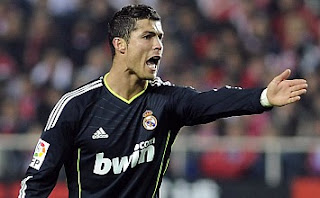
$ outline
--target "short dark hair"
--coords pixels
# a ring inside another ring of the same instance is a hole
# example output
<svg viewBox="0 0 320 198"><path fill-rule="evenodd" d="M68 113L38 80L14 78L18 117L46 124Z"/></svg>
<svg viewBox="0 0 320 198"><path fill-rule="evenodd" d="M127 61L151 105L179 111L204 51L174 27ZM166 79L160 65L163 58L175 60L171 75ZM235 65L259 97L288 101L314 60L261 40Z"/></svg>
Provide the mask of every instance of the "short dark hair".
<svg viewBox="0 0 320 198"><path fill-rule="evenodd" d="M110 46L113 58L115 54L115 49L112 43L112 42L115 37L119 37L125 39L128 43L130 36L130 34L134 29L138 20L147 19L156 20L161 20L161 16L157 13L155 9L149 6L141 4L137 4L139 5L129 5L122 8L122 9L115 13L113 17L109 23L108 36Z"/></svg>

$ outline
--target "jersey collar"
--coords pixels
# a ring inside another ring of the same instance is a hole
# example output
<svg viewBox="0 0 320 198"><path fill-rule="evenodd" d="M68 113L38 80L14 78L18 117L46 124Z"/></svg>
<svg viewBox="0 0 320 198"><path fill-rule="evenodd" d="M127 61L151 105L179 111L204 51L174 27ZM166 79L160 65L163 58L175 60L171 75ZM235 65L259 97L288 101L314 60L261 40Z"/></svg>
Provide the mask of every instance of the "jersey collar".
<svg viewBox="0 0 320 198"><path fill-rule="evenodd" d="M109 73L106 73L104 76L103 81L104 79L104 83L106 87L109 91L111 93L116 97L124 102L128 104L132 103L133 101L145 92L148 86L148 81L147 81L145 86L143 90L135 95L131 98L128 100L124 98L111 89L109 85L107 83L106 78Z"/></svg>

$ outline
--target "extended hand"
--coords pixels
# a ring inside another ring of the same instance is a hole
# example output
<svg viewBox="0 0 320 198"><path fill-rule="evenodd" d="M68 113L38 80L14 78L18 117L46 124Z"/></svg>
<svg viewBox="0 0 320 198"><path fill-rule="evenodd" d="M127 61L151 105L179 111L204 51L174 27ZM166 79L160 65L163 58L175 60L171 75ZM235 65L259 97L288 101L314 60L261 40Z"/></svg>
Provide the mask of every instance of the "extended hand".
<svg viewBox="0 0 320 198"><path fill-rule="evenodd" d="M307 86L307 81L303 79L299 79L287 80L291 73L291 69L286 69L284 72L277 76L269 83L267 91L267 97L269 101L269 103L273 105L274 106L283 106L300 100L301 99L301 95L306 93L308 85Z"/></svg>

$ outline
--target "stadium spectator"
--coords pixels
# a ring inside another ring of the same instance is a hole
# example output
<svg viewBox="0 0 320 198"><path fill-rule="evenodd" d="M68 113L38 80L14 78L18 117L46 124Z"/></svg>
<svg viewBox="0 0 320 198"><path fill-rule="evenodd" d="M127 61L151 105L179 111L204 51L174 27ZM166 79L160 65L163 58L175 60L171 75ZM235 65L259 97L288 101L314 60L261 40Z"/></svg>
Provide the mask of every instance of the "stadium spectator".
<svg viewBox="0 0 320 198"><path fill-rule="evenodd" d="M232 145L223 145L231 148L226 151L214 151L205 153L201 156L200 161L200 166L202 174L209 177L216 179L230 179L234 180L243 178L247 177L250 170L254 165L258 158L259 154L251 151L239 151L233 147L237 147L236 142ZM243 118L227 118L226 136L233 137L240 137L246 134L246 126L244 126Z"/></svg>
<svg viewBox="0 0 320 198"><path fill-rule="evenodd" d="M30 78L33 84L41 88L49 85L54 88L58 90L64 91L68 89L72 86L73 69L73 65L70 59L62 54L58 49L54 48L50 48L45 51L42 59L39 63L35 65L31 72Z"/></svg>

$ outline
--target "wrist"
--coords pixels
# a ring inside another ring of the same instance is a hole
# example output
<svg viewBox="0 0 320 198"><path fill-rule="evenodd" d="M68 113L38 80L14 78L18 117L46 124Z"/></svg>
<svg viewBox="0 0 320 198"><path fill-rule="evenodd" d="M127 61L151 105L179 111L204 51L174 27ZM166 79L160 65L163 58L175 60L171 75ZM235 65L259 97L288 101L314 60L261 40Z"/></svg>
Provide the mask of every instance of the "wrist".
<svg viewBox="0 0 320 198"><path fill-rule="evenodd" d="M267 97L267 88L265 88L262 92L260 98L260 102L263 107L271 107L273 106L269 101Z"/></svg>

